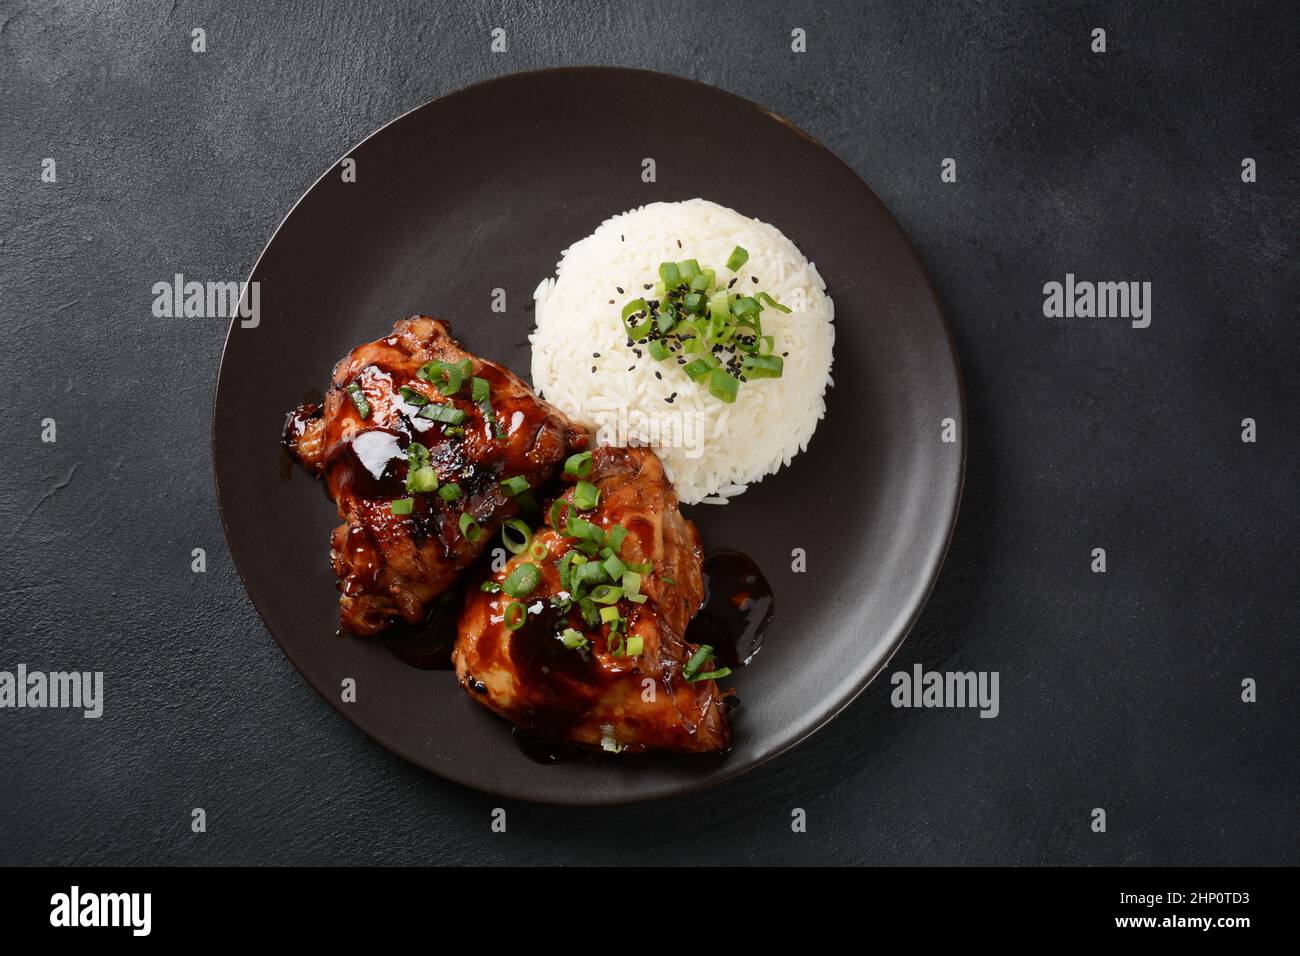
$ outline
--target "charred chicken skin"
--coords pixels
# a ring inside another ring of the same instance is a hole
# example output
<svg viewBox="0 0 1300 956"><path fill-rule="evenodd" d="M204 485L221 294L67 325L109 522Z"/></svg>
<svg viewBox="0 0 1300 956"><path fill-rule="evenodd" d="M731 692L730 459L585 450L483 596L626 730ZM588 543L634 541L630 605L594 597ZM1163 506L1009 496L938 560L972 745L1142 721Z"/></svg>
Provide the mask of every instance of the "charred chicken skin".
<svg viewBox="0 0 1300 956"><path fill-rule="evenodd" d="M369 636L399 619L418 624L433 603L478 558L531 491L546 483L571 451L586 447L587 433L536 394L508 369L464 351L451 334L448 324L422 315L398 322L389 336L357 347L337 365L322 405L306 404L288 415L284 443L308 471L325 480L343 522L332 534L331 558L339 583L342 628Z"/></svg>
<svg viewBox="0 0 1300 956"><path fill-rule="evenodd" d="M566 462L565 479L573 485L547 509L546 521L523 550L466 595L453 657L458 679L473 698L535 736L606 750L704 752L727 750L732 735L708 653L685 641L686 626L704 601L700 536L678 509L678 500L655 453L645 448L599 448Z"/></svg>

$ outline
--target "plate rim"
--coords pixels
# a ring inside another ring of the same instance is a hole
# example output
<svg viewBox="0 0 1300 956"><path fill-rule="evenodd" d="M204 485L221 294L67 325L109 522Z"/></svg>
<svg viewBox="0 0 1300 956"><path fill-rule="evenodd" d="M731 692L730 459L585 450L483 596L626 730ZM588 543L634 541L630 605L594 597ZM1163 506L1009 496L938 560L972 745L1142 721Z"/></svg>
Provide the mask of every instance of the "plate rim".
<svg viewBox="0 0 1300 956"><path fill-rule="evenodd" d="M570 65L506 73L462 86L423 102L386 121L357 141L327 166L289 208L263 244L249 272L227 328L213 390L209 445L214 495L228 552L246 596L265 628L299 676L347 722L385 750L429 774L474 791L539 805L581 807L633 805L671 799L713 790L779 758L809 739L842 713L884 672L915 626L933 594L952 545L964 492L967 467L967 390L955 334L934 282L911 238L887 206L859 174L833 150L786 117L730 90L690 77L646 69L605 65ZM851 178L893 226L920 275L940 322L957 387L960 443L956 482L947 504L946 526L942 545L928 575L923 592L877 666L868 672L835 702L824 715L770 753L743 765L721 766L715 772L676 787L627 796L594 795L591 799L540 796L515 790L507 779L502 786L486 787L427 765L395 744L379 737L310 679L270 624L233 551L230 525L223 502L217 456L218 411L229 348L250 285L268 251L300 205L352 153L399 122L428 106L497 84L533 77L605 73L648 77L700 87L714 95L720 94L746 110L756 110L792 131L850 174Z"/></svg>

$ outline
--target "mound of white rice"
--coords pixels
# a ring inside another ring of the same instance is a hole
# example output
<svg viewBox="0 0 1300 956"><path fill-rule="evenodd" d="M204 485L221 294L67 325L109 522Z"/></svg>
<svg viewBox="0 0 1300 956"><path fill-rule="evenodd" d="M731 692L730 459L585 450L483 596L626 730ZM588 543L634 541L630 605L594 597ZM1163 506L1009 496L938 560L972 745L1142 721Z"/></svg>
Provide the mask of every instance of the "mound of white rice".
<svg viewBox="0 0 1300 956"><path fill-rule="evenodd" d="M806 447L825 410L824 391L832 382L833 304L814 265L777 228L700 198L678 203L654 203L611 218L590 235L563 252L555 277L543 280L535 291L537 328L532 336L532 381L544 397L595 431L602 445L650 445L658 452L682 501L721 503L785 464ZM652 298L660 262L695 258L703 268L715 268L720 286L735 277L734 291L753 295L762 290L794 310L787 315L769 307L762 312L763 334L775 336L773 354L784 356L783 377L742 382L735 403L726 404L709 393L707 379L693 383L674 359L655 361L643 345L628 346L621 308L634 297ZM724 267L735 246L746 248L750 258L735 274Z"/></svg>

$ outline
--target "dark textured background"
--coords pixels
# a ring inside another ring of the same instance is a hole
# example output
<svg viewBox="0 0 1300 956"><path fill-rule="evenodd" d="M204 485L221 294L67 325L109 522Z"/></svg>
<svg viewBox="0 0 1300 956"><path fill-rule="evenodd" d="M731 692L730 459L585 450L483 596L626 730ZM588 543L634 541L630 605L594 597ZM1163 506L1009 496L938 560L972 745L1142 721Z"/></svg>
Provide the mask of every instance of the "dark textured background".
<svg viewBox="0 0 1300 956"><path fill-rule="evenodd" d="M270 8L262 4L0 4L0 367L2 378L0 668L105 670L107 710L98 722L64 711L0 711L0 862L532 862L1299 863L1296 380L1297 20L1293 3L1144 5L658 2L605 8L553 2ZM892 709L882 680L808 744L736 782L686 800L583 812L508 802L509 833L490 834L491 798L436 779L388 754L322 703L287 662L256 616L227 557L213 495L209 449L211 401L226 323L152 318L150 286L173 276L240 280L295 199L357 140L396 115L456 88L503 73L579 62L647 67L715 83L785 115L846 159L891 208L927 262L957 333L969 394L970 472L958 532L934 597L894 665L1000 671L1002 715ZM1082 278L1153 281L1154 320L1146 331L1119 320L1045 320L1041 285L1069 271ZM488 54L488 30L507 28L509 54ZM1110 53L1089 52L1091 27L1107 28ZM1089 573L1091 548L1107 548L1109 573ZM39 442L40 419L58 419L58 444ZM190 548L208 549L208 573L190 573ZM1089 832L1090 808L1108 810L1108 833ZM939 162L956 157L960 182L941 184ZM790 808L808 810L808 833L790 833ZM191 54L189 31L206 28L210 52ZM1259 681L1259 703L1239 702L1244 676ZM193 806L207 808L209 832L190 833ZM791 28L807 29L808 53L789 52ZM57 159L59 183L40 183L40 161ZM1258 444L1239 441L1245 416L1259 421ZM1258 160L1259 182L1240 182L1244 156Z"/></svg>

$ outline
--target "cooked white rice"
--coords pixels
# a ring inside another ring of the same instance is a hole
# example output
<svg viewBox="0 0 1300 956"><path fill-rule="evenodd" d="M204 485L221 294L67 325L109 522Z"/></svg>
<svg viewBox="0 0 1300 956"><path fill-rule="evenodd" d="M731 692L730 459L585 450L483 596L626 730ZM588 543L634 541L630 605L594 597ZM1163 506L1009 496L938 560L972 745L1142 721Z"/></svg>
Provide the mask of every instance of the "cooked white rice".
<svg viewBox="0 0 1300 956"><path fill-rule="evenodd" d="M595 431L602 445L650 445L656 449L682 501L722 503L786 464L806 447L825 410L824 391L832 383L833 303L817 270L777 228L711 202L695 199L681 203L654 203L616 216L562 253L555 278L545 278L535 290L537 328L532 336L532 382L546 398ZM768 307L762 314L763 332L775 336L774 354L784 356L783 377L742 382L736 401L729 405L710 395L706 382L693 383L674 360L654 361L644 345L628 346L620 312L633 297L651 298L661 261L694 258L704 267L716 269L720 285L732 280L725 263L737 244L748 250L749 258L736 275L735 291L765 291L795 311L786 315Z"/></svg>

